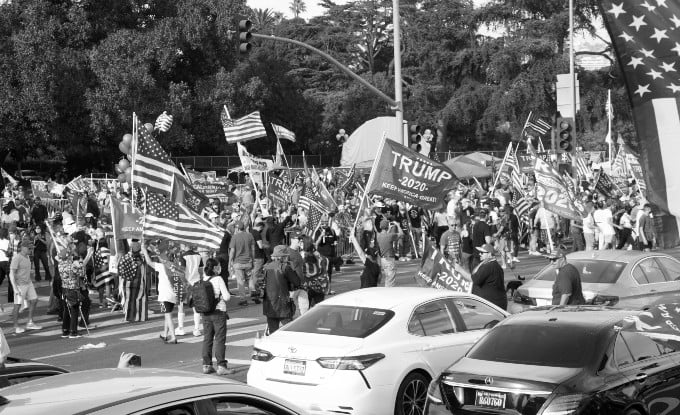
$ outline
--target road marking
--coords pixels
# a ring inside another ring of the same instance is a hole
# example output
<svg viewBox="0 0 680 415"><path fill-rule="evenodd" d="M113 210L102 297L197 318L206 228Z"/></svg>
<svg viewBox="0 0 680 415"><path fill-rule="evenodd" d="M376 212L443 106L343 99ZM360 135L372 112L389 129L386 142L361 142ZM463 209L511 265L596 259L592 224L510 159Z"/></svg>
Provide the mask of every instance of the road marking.
<svg viewBox="0 0 680 415"><path fill-rule="evenodd" d="M97 332L93 332L88 336L96 338L101 337L108 335L106 331L102 332L98 330L107 327L119 325L123 322L121 320L116 318L97 323L96 328L90 329ZM56 329L48 330L32 331L27 334L34 336L38 336L43 337L61 335L62 331L59 323ZM79 328L80 334L88 333L86 332L88 331L84 328ZM151 319L158 319L161 315L153 315L148 317ZM157 324L159 323L154 323L154 328ZM89 324L92 325L92 319ZM125 329L130 330L131 328Z"/></svg>
<svg viewBox="0 0 680 415"><path fill-rule="evenodd" d="M252 338L248 338L231 342L227 342L226 346L237 347L251 347L254 345L255 339L254 337L250 337Z"/></svg>
<svg viewBox="0 0 680 415"><path fill-rule="evenodd" d="M66 352L50 355L39 357L33 358L30 360L44 360L52 358L64 356L74 354L79 352L79 350L75 350L67 352Z"/></svg>
<svg viewBox="0 0 680 415"><path fill-rule="evenodd" d="M158 333L154 332L155 333L146 333L134 336L125 337L120 340L133 341L144 341L153 339L158 338ZM229 332L229 326L238 324L243 323L253 322L259 320L256 318L233 318L228 321L228 334ZM184 343L195 343L203 340L203 335L197 337L177 336L178 340Z"/></svg>
<svg viewBox="0 0 680 415"><path fill-rule="evenodd" d="M247 340L252 340L254 343L255 333L260 331L264 331L264 328L262 324L257 324L245 327L244 327L230 331L227 331L227 343L230 338L245 334L252 333L253 335L251 339L244 339ZM189 344L199 343L203 341L203 336L180 340L183 343L191 343ZM249 345L252 346L252 343ZM229 345L229 343L226 344Z"/></svg>

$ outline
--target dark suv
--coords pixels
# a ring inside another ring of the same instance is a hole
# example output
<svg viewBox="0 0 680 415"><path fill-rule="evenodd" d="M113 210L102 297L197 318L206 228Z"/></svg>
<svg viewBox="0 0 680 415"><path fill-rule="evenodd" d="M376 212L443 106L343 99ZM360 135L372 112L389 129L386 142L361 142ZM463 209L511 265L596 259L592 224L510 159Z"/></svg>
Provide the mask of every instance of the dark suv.
<svg viewBox="0 0 680 415"><path fill-rule="evenodd" d="M527 415L614 414L636 415L645 414L680 414L680 353L666 344L660 344L639 333L622 329L624 318L644 312L588 306L575 307L549 307L533 309L507 318L481 339L467 353L432 382L429 389L426 414L523 414Z"/></svg>

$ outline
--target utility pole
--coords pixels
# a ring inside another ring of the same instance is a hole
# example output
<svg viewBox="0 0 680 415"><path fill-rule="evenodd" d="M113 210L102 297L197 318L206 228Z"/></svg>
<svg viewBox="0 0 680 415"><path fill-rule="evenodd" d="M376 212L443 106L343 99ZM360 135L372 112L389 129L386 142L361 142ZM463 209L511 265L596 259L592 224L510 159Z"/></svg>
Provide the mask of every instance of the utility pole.
<svg viewBox="0 0 680 415"><path fill-rule="evenodd" d="M570 84L571 92L570 90L572 112L574 121L574 146L578 145L576 141L576 127L577 123L576 100L575 72L574 65L575 52L574 37L574 0L569 0L569 25L570 47Z"/></svg>
<svg viewBox="0 0 680 415"><path fill-rule="evenodd" d="M393 0L393 32L394 58L395 94L396 108L394 108L400 135L399 140L400 143L408 147L408 143L404 133L403 118L403 93L402 89L401 56L400 22L399 4L399 0Z"/></svg>

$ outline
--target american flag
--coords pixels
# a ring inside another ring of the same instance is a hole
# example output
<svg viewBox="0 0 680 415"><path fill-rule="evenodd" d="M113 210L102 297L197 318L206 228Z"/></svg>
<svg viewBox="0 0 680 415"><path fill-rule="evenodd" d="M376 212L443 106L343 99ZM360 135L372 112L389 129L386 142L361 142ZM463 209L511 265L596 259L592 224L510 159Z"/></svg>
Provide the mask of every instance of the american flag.
<svg viewBox="0 0 680 415"><path fill-rule="evenodd" d="M286 139L295 142L296 138L295 133L289 130L282 126L272 123L273 130L277 137L277 138L282 139Z"/></svg>
<svg viewBox="0 0 680 415"><path fill-rule="evenodd" d="M239 119L231 119L228 114L225 107L221 114L221 119L227 143L234 144L232 143L242 142L268 136L261 120L259 111L253 112Z"/></svg>
<svg viewBox="0 0 680 415"><path fill-rule="evenodd" d="M588 178L592 178L592 171L587 165L582 154L579 152L575 152L572 156L572 168L577 172L577 177Z"/></svg>
<svg viewBox="0 0 680 415"><path fill-rule="evenodd" d="M625 149L622 145L613 161L612 166L612 174L619 176L626 176L628 172L625 153Z"/></svg>
<svg viewBox="0 0 680 415"><path fill-rule="evenodd" d="M680 129L680 109L678 103L680 91L680 67L677 67L680 53L680 2L665 0L646 1L632 0L603 0L600 5L621 68L624 75L638 136L640 140L641 164L648 186L647 195L650 201L671 214L680 217L680 175L673 171L680 152L680 141L677 136ZM664 222L664 233L678 237L678 223L674 221L672 230Z"/></svg>
<svg viewBox="0 0 680 415"><path fill-rule="evenodd" d="M539 116L531 112L527 120L525 127L525 132L531 135L538 135L540 138L548 134L552 128L551 124L546 121Z"/></svg>
<svg viewBox="0 0 680 415"><path fill-rule="evenodd" d="M511 151L508 157L507 162L511 169L511 180L512 184L515 189L523 189L523 184L522 175L517 158L514 151Z"/></svg>
<svg viewBox="0 0 680 415"><path fill-rule="evenodd" d="M512 204L516 214L520 218L527 215L531 207L529 203L526 199L524 195L522 195L518 189L514 189L513 194Z"/></svg>
<svg viewBox="0 0 680 415"><path fill-rule="evenodd" d="M136 186L145 187L147 191L150 191L169 196L172 194L173 182L174 175L181 175L181 174L168 155L140 121L138 121L137 132L137 149L134 155L133 172L133 181Z"/></svg>
<svg viewBox="0 0 680 415"><path fill-rule="evenodd" d="M109 267L110 251L107 246L100 246L97 250L94 255L94 267L95 273L94 286L99 287L108 282L113 280L113 277L109 271Z"/></svg>
<svg viewBox="0 0 680 415"><path fill-rule="evenodd" d="M86 180L81 177L83 176L78 176L72 180L68 183L66 185L67 188L75 192L83 192L88 191L90 187Z"/></svg>
<svg viewBox="0 0 680 415"><path fill-rule="evenodd" d="M312 234L319 225L323 215L324 209L319 200L318 190L311 180L307 180L303 193L299 199L299 206L307 210L307 233Z"/></svg>
<svg viewBox="0 0 680 415"><path fill-rule="evenodd" d="M223 232L211 223L186 207L170 201L159 195L152 193L146 193L146 211L143 232L145 237L150 239L157 238L162 238L175 241L179 241L188 245L194 245L211 250L217 250L222 242Z"/></svg>

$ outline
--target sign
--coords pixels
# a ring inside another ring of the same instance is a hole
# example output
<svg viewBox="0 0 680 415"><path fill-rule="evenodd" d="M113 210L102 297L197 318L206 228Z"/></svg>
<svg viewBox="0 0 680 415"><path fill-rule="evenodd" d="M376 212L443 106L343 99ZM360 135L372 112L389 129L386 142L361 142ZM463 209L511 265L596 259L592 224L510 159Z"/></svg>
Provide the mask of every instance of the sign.
<svg viewBox="0 0 680 415"><path fill-rule="evenodd" d="M597 191L605 196L610 197L613 195L614 191L618 190L616 184L611 180L610 176L603 171L601 171L598 177L595 187L596 191Z"/></svg>
<svg viewBox="0 0 680 415"><path fill-rule="evenodd" d="M272 160L257 158L248 153L245 147L241 143L237 143L238 154L241 161L243 171L253 175L254 172L265 172L273 170L274 164Z"/></svg>
<svg viewBox="0 0 680 415"><path fill-rule="evenodd" d="M197 181L192 183L193 188L197 191L208 197L228 197L231 193L230 194L229 184L215 181Z"/></svg>
<svg viewBox="0 0 680 415"><path fill-rule="evenodd" d="M456 176L448 167L389 139L384 139L371 175L371 180L367 190L372 193L415 205L427 210L436 210L444 206L444 195L456 186Z"/></svg>
<svg viewBox="0 0 680 415"><path fill-rule="evenodd" d="M131 204L126 202L121 201L117 198L111 197L111 213L114 236L115 239L142 239L143 223L143 217L140 211L133 208Z"/></svg>
<svg viewBox="0 0 680 415"><path fill-rule="evenodd" d="M550 211L563 217L576 220L581 220L584 208L580 200L576 199L571 196L571 190L567 184L565 184L561 176L547 163L538 158L535 168L536 188L537 198L542 201L545 208Z"/></svg>
<svg viewBox="0 0 680 415"><path fill-rule="evenodd" d="M640 190L645 191L646 187L646 183L644 177L641 165L637 157L629 151L626 151L625 156L629 167L631 172L640 188Z"/></svg>
<svg viewBox="0 0 680 415"><path fill-rule="evenodd" d="M526 174L533 173L536 158L539 158L549 163L550 161L550 155L546 152L536 152L535 155L536 157L530 153L523 153L517 152L516 155L521 172Z"/></svg>
<svg viewBox="0 0 680 415"><path fill-rule="evenodd" d="M270 199L273 203L279 207L285 208L289 204L293 189L292 185L288 182L277 177L272 174L268 178L267 194Z"/></svg>
<svg viewBox="0 0 680 415"><path fill-rule="evenodd" d="M418 278L426 285L433 288L441 289L445 289L462 292L471 293L472 289L472 281L468 275L461 273L461 268L457 265L450 264L444 257L439 250L438 251L427 238L425 241L425 249L421 266L416 278Z"/></svg>

